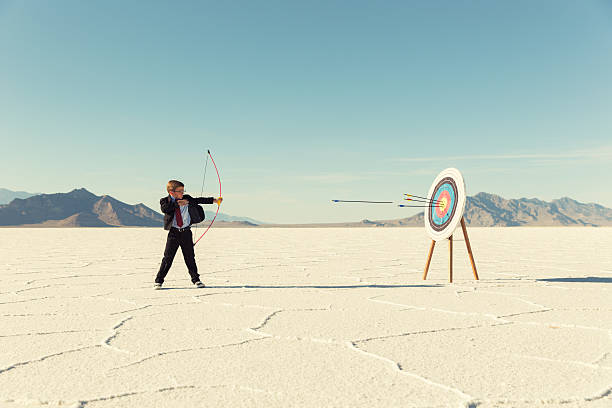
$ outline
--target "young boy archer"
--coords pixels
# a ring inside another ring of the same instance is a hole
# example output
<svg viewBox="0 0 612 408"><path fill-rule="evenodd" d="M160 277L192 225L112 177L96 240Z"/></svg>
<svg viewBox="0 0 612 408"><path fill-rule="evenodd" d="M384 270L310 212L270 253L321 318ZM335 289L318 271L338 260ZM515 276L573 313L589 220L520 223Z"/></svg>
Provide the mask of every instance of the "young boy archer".
<svg viewBox="0 0 612 408"><path fill-rule="evenodd" d="M170 180L167 184L167 190L169 195L160 199L161 210L164 214L164 229L169 230L163 258L155 280L154 289L160 289L171 266L176 253L180 245L180 247L192 281L199 289L206 286L200 281L195 260L194 247L190 226L204 220L204 212L198 204L221 204L223 198L205 197L194 198L186 194L183 183L176 180Z"/></svg>

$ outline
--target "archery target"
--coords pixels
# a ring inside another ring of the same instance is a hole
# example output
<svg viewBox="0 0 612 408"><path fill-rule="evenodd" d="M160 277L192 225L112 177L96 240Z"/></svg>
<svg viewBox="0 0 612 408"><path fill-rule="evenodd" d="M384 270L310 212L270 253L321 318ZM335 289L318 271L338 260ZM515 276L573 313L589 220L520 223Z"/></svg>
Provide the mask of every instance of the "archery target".
<svg viewBox="0 0 612 408"><path fill-rule="evenodd" d="M424 217L425 227L430 237L436 241L442 240L450 237L459 225L463 216L466 199L465 186L463 178L459 170L453 168L449 168L442 171L434 180L427 195L431 205L427 210Z"/></svg>

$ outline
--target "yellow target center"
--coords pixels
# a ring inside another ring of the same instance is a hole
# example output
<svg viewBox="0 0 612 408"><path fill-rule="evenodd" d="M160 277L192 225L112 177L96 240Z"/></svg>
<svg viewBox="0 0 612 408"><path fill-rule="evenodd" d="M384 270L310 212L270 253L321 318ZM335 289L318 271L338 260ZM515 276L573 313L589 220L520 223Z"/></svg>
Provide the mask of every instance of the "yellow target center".
<svg viewBox="0 0 612 408"><path fill-rule="evenodd" d="M440 201L439 205L441 210L444 211L448 203L446 198L444 198Z"/></svg>

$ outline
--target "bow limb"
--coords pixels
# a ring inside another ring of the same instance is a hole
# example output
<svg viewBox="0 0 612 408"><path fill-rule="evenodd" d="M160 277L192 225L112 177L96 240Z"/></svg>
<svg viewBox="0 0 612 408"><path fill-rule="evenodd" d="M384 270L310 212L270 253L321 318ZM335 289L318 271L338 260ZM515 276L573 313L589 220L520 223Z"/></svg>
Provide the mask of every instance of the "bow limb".
<svg viewBox="0 0 612 408"><path fill-rule="evenodd" d="M195 241L194 246L200 241L205 234L206 234L213 224L219 212L220 207L220 203L218 203L218 206L215 215L207 228L201 236ZM215 168L217 174L219 186L219 197L222 197L221 181L218 169L210 151L211 150L208 150L208 154Z"/></svg>

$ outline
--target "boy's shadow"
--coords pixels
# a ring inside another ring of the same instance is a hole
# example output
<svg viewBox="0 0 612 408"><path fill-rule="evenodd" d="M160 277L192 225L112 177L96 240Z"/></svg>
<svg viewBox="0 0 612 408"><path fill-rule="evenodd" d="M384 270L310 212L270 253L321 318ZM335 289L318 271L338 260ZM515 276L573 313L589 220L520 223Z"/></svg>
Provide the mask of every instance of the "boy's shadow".
<svg viewBox="0 0 612 408"><path fill-rule="evenodd" d="M588 276L590 277L572 278L554 278L540 279L536 279L536 281L547 282L564 282L587 283L612 283L612 277L598 277Z"/></svg>
<svg viewBox="0 0 612 408"><path fill-rule="evenodd" d="M214 289L344 289L367 288L406 288L429 287L442 287L445 285L437 284L431 284L427 285L423 284L407 285L392 285L371 284L367 285L251 285L209 286L208 285L204 288L190 287L163 287L159 290L191 290Z"/></svg>

